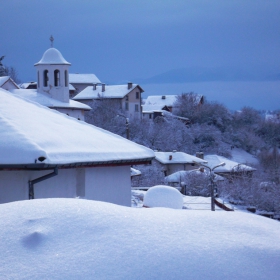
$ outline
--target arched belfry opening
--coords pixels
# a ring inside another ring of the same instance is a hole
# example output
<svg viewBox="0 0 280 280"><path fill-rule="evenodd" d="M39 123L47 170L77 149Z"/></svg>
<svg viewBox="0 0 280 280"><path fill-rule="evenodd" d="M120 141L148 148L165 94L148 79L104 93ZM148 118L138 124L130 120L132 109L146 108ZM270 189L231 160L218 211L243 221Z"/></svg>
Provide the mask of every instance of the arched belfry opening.
<svg viewBox="0 0 280 280"><path fill-rule="evenodd" d="M60 72L57 68L54 72L54 86L56 87L60 86Z"/></svg>
<svg viewBox="0 0 280 280"><path fill-rule="evenodd" d="M47 87L48 86L48 82L49 78L48 77L48 70L44 70L44 87Z"/></svg>

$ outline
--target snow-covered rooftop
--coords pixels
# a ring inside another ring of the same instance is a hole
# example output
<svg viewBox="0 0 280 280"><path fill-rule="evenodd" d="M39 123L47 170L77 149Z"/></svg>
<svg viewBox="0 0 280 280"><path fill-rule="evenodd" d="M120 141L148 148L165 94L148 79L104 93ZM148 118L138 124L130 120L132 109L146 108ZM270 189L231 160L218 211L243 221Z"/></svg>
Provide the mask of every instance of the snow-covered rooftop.
<svg viewBox="0 0 280 280"><path fill-rule="evenodd" d="M3 76L1 77L0 78L0 87L1 87L7 82L10 80L10 82L14 84L15 88L19 88L19 87L13 80L10 76Z"/></svg>
<svg viewBox="0 0 280 280"><path fill-rule="evenodd" d="M128 279L132 280L145 279L187 279L204 280L208 279L223 280L229 279L242 280L272 280L279 279L280 271L279 261L280 257L280 222L250 213L238 211L227 212L223 211L211 211L172 209L164 208L130 208L103 202L78 199L36 199L9 203L0 205L1 226L0 237L0 256L1 262L0 271L1 279L88 279L111 280Z"/></svg>
<svg viewBox="0 0 280 280"><path fill-rule="evenodd" d="M89 86L83 90L72 99L78 100L89 99L112 98L122 98L137 87L139 87L139 91L144 91L136 84L132 84L132 85L131 89L130 87L129 89L127 84L123 85L105 85L105 89L106 90L102 91L102 85L96 86L97 87L91 86Z"/></svg>
<svg viewBox="0 0 280 280"><path fill-rule="evenodd" d="M38 104L19 97L14 96L10 93L0 88L0 165L32 164L40 157L45 157L44 164L58 164L85 163L97 164L134 162L149 161L154 157L154 152L146 147L139 145L124 138L97 127L75 119Z"/></svg>
<svg viewBox="0 0 280 280"><path fill-rule="evenodd" d="M70 63L66 61L60 52L60 51L55 48L48 48L50 49L46 50L44 54L40 61L35 64L36 67L36 65L45 64L64 64L71 65Z"/></svg>
<svg viewBox="0 0 280 280"><path fill-rule="evenodd" d="M4 76L0 77L0 87L9 80L10 77L8 76Z"/></svg>
<svg viewBox="0 0 280 280"><path fill-rule="evenodd" d="M19 96L27 100L30 100L51 108L59 108L74 109L91 110L91 107L85 104L69 99L69 102L63 102L50 97L44 94L40 93L37 92L37 89L14 89L9 91L14 95Z"/></svg>
<svg viewBox="0 0 280 280"><path fill-rule="evenodd" d="M159 161L160 163L165 164L174 164L181 163L179 164L190 163L196 163L194 162L201 163L206 163L207 161L191 155L187 154L183 152L174 151L172 152L155 152L155 159Z"/></svg>
<svg viewBox="0 0 280 280"><path fill-rule="evenodd" d="M176 100L177 95L160 95L156 96L148 96L146 100L144 105L142 105L142 111L145 112L150 112L163 109L164 106L172 107L174 103Z"/></svg>
<svg viewBox="0 0 280 280"><path fill-rule="evenodd" d="M92 84L101 83L99 79L97 78L95 74L74 74L70 73L69 76L69 81L70 83L79 84Z"/></svg>
<svg viewBox="0 0 280 280"><path fill-rule="evenodd" d="M229 172L248 171L252 171L256 170L256 169L241 163L236 162L228 159L222 156L214 155L207 155L203 158L208 162L207 165L211 168L213 168L223 162L225 163L225 166L222 166L215 168L214 172L222 173L223 172Z"/></svg>
<svg viewBox="0 0 280 280"><path fill-rule="evenodd" d="M178 171L170 175L165 177L165 181L168 183L178 183L182 182L182 179L188 176L193 174L201 176L209 176L210 174L210 173L206 168L204 169L197 169L185 171L185 170ZM214 180L217 181L223 181L224 179L223 177L216 174Z"/></svg>

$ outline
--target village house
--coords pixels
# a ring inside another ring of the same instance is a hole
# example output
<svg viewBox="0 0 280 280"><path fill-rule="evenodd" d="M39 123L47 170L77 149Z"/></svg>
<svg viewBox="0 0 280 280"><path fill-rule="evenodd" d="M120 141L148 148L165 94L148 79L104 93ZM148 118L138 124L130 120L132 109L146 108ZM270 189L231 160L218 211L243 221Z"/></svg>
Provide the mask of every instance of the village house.
<svg viewBox="0 0 280 280"><path fill-rule="evenodd" d="M159 116L163 116L162 115L165 111L172 113L174 105L175 101L176 103L177 97L179 95L160 95L156 96L148 96L147 98L142 105L142 113L143 119L154 119ZM198 105L203 103L205 98L201 95L197 95L195 94L196 101ZM180 118L184 121L182 117L177 117Z"/></svg>
<svg viewBox="0 0 280 280"><path fill-rule="evenodd" d="M89 105L92 105L94 102L103 99L109 99L118 105L120 109L121 109L125 112L127 117L132 118L141 118L141 95L144 91L139 85L129 82L124 85L107 85L103 84L99 85L88 86L72 99Z"/></svg>
<svg viewBox="0 0 280 280"><path fill-rule="evenodd" d="M70 94L70 98L72 98L75 96L87 87L89 86L93 86L101 83L101 81L97 78L95 74L82 74L76 73L74 74L70 73L69 76L69 83L73 88L74 90L71 89Z"/></svg>
<svg viewBox="0 0 280 280"><path fill-rule="evenodd" d="M243 176L245 175L250 176L256 169L242 163L239 163L228 159L222 156L216 155L206 155L202 158L207 161L207 166L212 169L213 168L218 165L224 162L225 164L224 166L220 166L216 168L215 167L214 173L224 177L231 179L237 176Z"/></svg>
<svg viewBox="0 0 280 280"><path fill-rule="evenodd" d="M30 83L23 86L25 88L17 89L8 89L13 94L32 101L37 102L43 105L73 117L79 120L84 120L84 115L85 111L89 111L91 108L85 104L69 99L69 68L71 64L65 60L61 53L56 48L50 47L43 55L42 59L34 65L37 72L37 89L27 89L30 85Z"/></svg>
<svg viewBox="0 0 280 280"><path fill-rule="evenodd" d="M191 155L185 153L183 152L174 151L170 152L155 152L155 159L153 160L153 164L159 164L161 167L165 177L172 174L178 171L187 170L191 170L196 169L198 165L197 164L203 163L203 164L207 163L207 161Z"/></svg>
<svg viewBox="0 0 280 280"><path fill-rule="evenodd" d="M19 89L19 86L15 83L11 77L7 76L4 76L0 77L0 88L7 90L18 89Z"/></svg>
<svg viewBox="0 0 280 280"><path fill-rule="evenodd" d="M80 197L88 199L104 201L126 206L131 206L131 165L148 164L154 157L154 152L149 149L107 131L60 113L34 102L15 96L4 90L0 89L0 148L0 203L37 198L51 198L60 197L69 198Z"/></svg>

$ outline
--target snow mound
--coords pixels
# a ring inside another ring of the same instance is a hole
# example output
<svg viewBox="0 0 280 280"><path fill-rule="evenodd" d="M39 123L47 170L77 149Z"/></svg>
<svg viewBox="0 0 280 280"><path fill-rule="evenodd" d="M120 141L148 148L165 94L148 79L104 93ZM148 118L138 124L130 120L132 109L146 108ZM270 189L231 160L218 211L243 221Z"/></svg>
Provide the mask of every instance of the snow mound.
<svg viewBox="0 0 280 280"><path fill-rule="evenodd" d="M176 209L182 209L183 205L183 197L181 193L175 188L163 185L159 185L157 186L151 187L146 193L144 197L144 202L143 202L145 207L164 207Z"/></svg>
<svg viewBox="0 0 280 280"><path fill-rule="evenodd" d="M131 208L103 202L78 199L63 199L41 199L0 204L1 229L0 234L0 279L84 279L112 280L117 279L175 279L213 279L217 280L234 279L258 280L279 279L280 271L279 261L280 257L280 223L274 220L243 212L176 210L165 208Z"/></svg>

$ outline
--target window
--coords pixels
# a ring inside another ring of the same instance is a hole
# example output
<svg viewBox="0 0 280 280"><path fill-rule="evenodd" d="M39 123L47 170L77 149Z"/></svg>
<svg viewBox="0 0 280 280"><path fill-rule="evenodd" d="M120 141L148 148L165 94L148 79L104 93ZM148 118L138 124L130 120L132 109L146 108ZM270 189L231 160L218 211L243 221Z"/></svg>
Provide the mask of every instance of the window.
<svg viewBox="0 0 280 280"><path fill-rule="evenodd" d="M48 82L49 78L48 77L48 70L44 70L44 87L47 87L48 86Z"/></svg>
<svg viewBox="0 0 280 280"><path fill-rule="evenodd" d="M135 104L135 112L138 112L139 110L139 105L137 104Z"/></svg>
<svg viewBox="0 0 280 280"><path fill-rule="evenodd" d="M152 114L149 114L149 119L152 119Z"/></svg>
<svg viewBox="0 0 280 280"><path fill-rule="evenodd" d="M69 86L68 85L68 71L66 70L64 71L65 81L65 87Z"/></svg>
<svg viewBox="0 0 280 280"><path fill-rule="evenodd" d="M128 95L126 95L125 100L128 101L129 99Z"/></svg>
<svg viewBox="0 0 280 280"><path fill-rule="evenodd" d="M139 99L139 92L136 92L136 99Z"/></svg>
<svg viewBox="0 0 280 280"><path fill-rule="evenodd" d="M54 86L60 86L60 71L59 70L55 70L54 73Z"/></svg>
<svg viewBox="0 0 280 280"><path fill-rule="evenodd" d="M127 102L125 102L125 110L127 110L128 112L129 108L129 103Z"/></svg>

